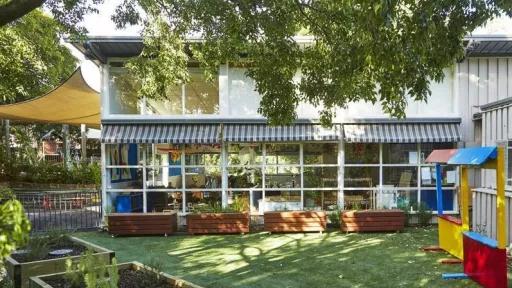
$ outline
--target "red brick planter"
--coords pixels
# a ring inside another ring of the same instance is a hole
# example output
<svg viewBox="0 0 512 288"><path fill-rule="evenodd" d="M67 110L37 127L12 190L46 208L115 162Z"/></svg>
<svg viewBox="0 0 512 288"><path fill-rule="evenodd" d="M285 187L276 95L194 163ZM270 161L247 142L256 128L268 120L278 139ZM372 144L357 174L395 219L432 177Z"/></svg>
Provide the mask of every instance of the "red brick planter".
<svg viewBox="0 0 512 288"><path fill-rule="evenodd" d="M187 214L187 231L191 234L221 234L244 233L249 233L249 213L203 213L199 214Z"/></svg>
<svg viewBox="0 0 512 288"><path fill-rule="evenodd" d="M325 231L327 222L326 213L321 211L288 211L284 212L264 212L264 230L270 232L320 232Z"/></svg>
<svg viewBox="0 0 512 288"><path fill-rule="evenodd" d="M171 212L169 213L112 213L107 216L108 222L108 231L114 235L169 235L175 233L177 229L177 217L175 212Z"/></svg>
<svg viewBox="0 0 512 288"><path fill-rule="evenodd" d="M341 230L345 232L384 232L388 231L391 232L403 230L405 223L405 213L400 210L366 210L358 211L354 210L352 211L343 212L340 217L341 223Z"/></svg>

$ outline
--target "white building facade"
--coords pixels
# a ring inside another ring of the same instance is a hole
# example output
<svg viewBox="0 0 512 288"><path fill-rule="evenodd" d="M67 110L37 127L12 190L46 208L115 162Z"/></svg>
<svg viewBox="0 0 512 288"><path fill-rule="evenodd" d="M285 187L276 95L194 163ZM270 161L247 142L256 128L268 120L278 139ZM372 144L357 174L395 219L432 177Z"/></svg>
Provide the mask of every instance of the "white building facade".
<svg viewBox="0 0 512 288"><path fill-rule="evenodd" d="M483 104L512 97L512 60L496 53L499 49L479 50L480 45L462 62L446 70L445 81L431 85L432 94L427 103L409 101L406 119L391 119L383 113L378 104L354 103L338 111L332 128L323 128L318 123L318 108L302 103L297 109L298 118L294 126L270 127L257 111L261 97L255 90L254 81L246 76L243 68L221 65L216 82L206 82L199 68L190 65L191 82L168 89L168 99L160 101L145 99L139 100L135 93L137 82L124 74L123 61L140 53L142 46L140 38L114 38L93 38L78 48L100 65L102 77L102 189L105 211L140 212L175 210L182 215L208 205L228 206L236 199L246 203L253 215L276 210L326 210L368 208L399 208L413 210L422 202L435 211L436 205L434 167L423 162L432 150L485 144L492 145L482 136L492 130L477 118L487 119ZM456 186L458 174L454 167L446 167L443 175L444 209L458 213ZM502 50L510 46L512 56L512 41L504 39L476 39L484 44L498 40ZM498 137L510 140L512 127ZM499 121L511 122L500 111Z"/></svg>

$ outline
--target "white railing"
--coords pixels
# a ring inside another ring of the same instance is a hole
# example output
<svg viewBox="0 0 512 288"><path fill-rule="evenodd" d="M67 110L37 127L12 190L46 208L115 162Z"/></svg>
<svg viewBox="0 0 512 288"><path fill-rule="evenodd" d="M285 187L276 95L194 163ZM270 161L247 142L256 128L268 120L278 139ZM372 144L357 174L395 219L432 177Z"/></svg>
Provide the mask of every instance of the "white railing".
<svg viewBox="0 0 512 288"><path fill-rule="evenodd" d="M496 240L496 191L492 189L483 189L482 188L473 190L472 197L472 229ZM510 191L506 193L506 218L507 236L508 246L512 245L512 194Z"/></svg>

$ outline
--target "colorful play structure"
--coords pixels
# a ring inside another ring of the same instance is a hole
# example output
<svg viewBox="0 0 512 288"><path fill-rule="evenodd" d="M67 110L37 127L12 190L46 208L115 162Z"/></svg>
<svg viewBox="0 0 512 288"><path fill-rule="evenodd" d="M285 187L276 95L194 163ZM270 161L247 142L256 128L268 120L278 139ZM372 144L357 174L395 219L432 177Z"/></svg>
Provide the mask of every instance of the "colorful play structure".
<svg viewBox="0 0 512 288"><path fill-rule="evenodd" d="M443 274L443 279L456 279L469 278L485 287L507 287L506 239L505 190L505 151L503 147L481 147L458 149L435 150L427 157L426 162L436 164L436 182L437 204L439 227L439 247L456 257L463 260L463 273L450 273ZM469 199L470 191L468 183L468 168L496 169L496 183L497 199L496 203L497 241L485 236L469 230ZM460 211L461 215L460 219L443 214L442 197L442 165L455 165L460 167Z"/></svg>

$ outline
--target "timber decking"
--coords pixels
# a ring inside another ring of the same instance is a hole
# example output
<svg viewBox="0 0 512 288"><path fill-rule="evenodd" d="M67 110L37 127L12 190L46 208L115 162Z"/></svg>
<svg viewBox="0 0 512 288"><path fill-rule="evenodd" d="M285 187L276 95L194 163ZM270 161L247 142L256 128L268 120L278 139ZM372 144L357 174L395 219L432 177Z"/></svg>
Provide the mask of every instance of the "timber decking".
<svg viewBox="0 0 512 288"><path fill-rule="evenodd" d="M203 213L199 214L187 214L187 231L191 234L221 234L244 233L248 233L250 224L249 213Z"/></svg>
<svg viewBox="0 0 512 288"><path fill-rule="evenodd" d="M114 235L167 235L175 233L177 229L177 217L175 212L169 213L113 213L108 215L108 231Z"/></svg>
<svg viewBox="0 0 512 288"><path fill-rule="evenodd" d="M351 211L343 212L340 217L341 223L341 230L345 232L384 232L388 231L391 232L403 230L405 223L405 215L403 211L399 210L368 210L356 211Z"/></svg>
<svg viewBox="0 0 512 288"><path fill-rule="evenodd" d="M282 212L264 212L264 230L270 232L325 232L327 221L326 213L321 211L286 211Z"/></svg>

